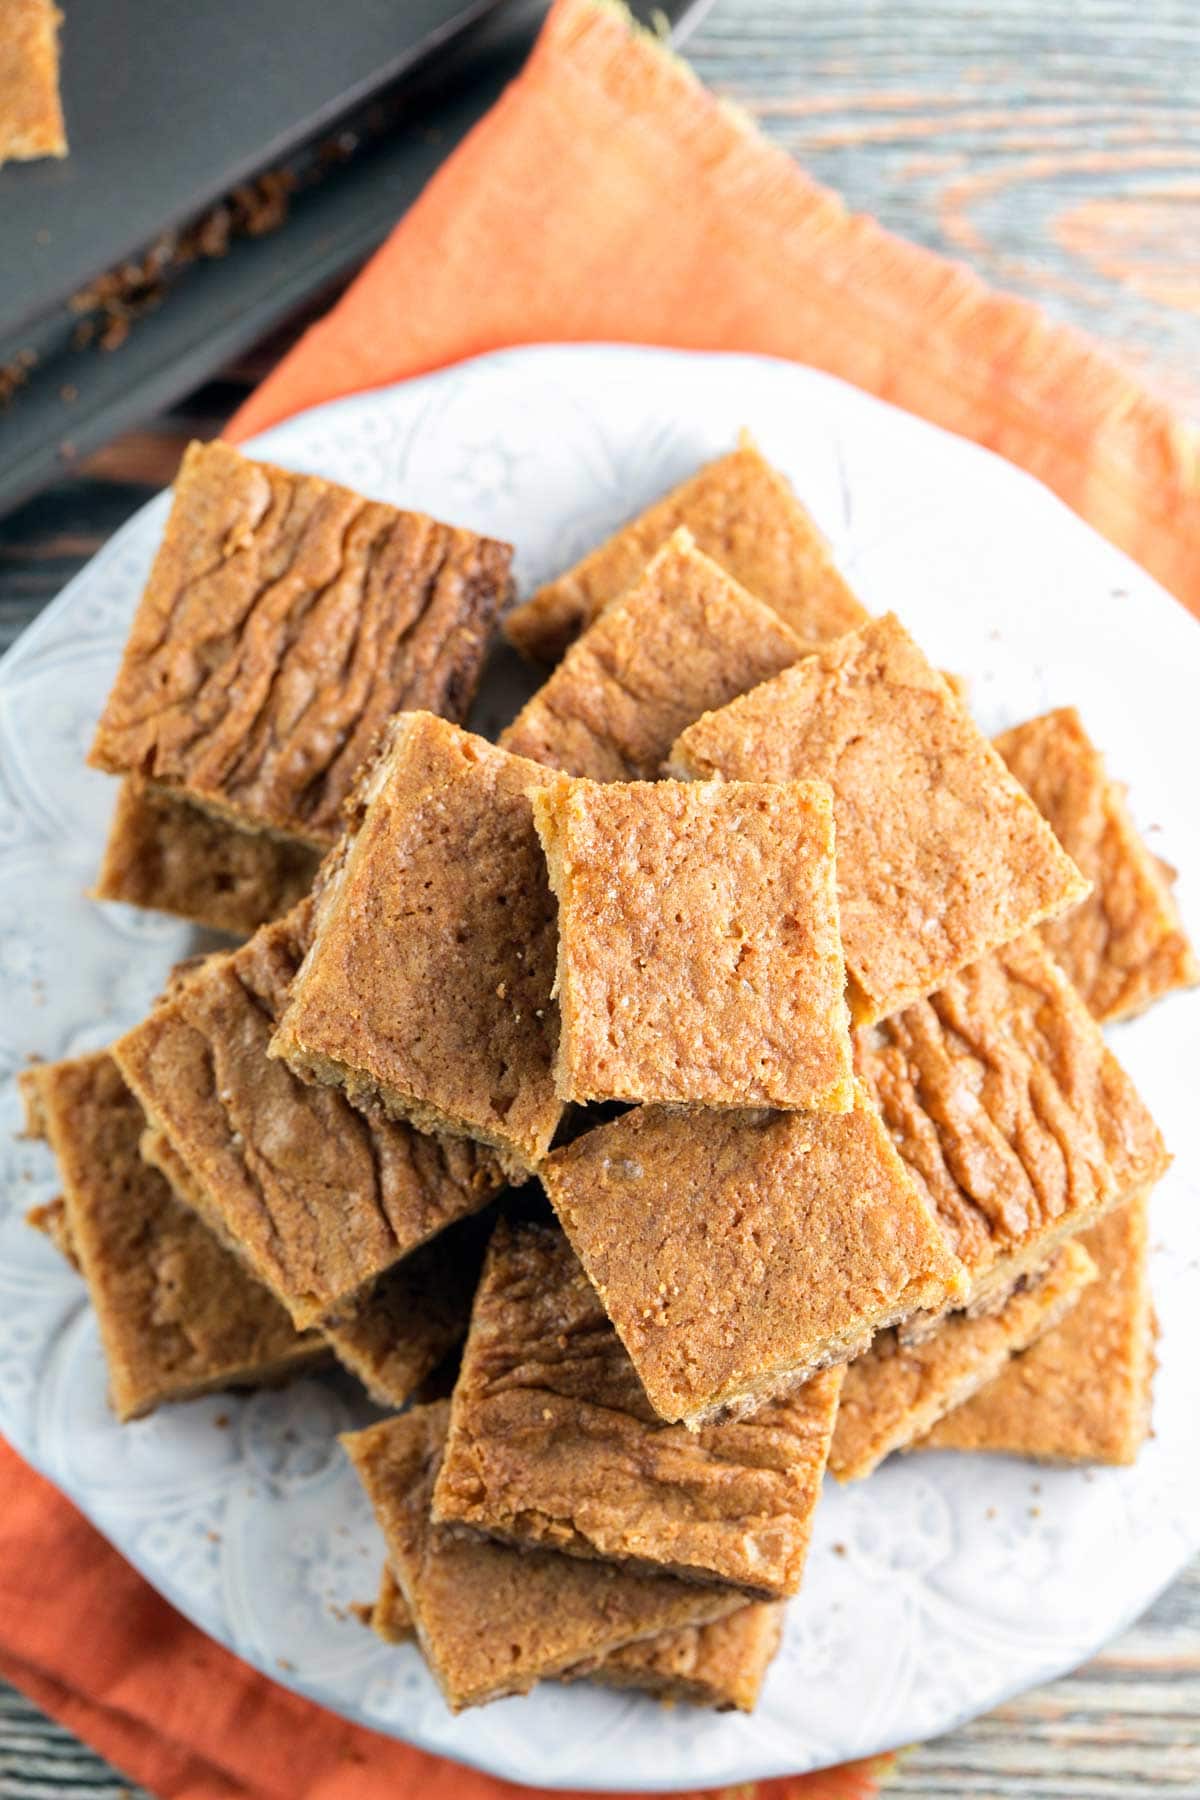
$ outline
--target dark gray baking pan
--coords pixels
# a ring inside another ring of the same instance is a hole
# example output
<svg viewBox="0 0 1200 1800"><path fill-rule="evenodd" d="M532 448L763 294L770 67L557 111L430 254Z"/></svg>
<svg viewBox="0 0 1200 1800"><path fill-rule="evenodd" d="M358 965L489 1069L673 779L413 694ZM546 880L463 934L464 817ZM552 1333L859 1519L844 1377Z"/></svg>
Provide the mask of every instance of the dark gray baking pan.
<svg viewBox="0 0 1200 1800"><path fill-rule="evenodd" d="M545 7L529 0L309 0L85 0L64 0L63 91L72 155L63 160L0 169L0 391L11 390L0 414L0 511L8 509L100 444L173 402L355 266L379 243L443 159L520 68ZM645 18L663 14L676 27L695 21L704 3L634 6ZM274 228L256 233L285 192L287 216ZM221 254L207 253L211 227ZM231 210L222 200L242 186Z"/></svg>

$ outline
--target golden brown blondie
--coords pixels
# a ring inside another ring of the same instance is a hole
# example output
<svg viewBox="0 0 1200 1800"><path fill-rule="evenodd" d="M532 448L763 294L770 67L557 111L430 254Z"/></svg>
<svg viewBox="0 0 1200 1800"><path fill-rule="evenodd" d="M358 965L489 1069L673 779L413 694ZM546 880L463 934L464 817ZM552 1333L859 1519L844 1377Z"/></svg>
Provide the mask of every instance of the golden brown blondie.
<svg viewBox="0 0 1200 1800"><path fill-rule="evenodd" d="M532 794L534 818L558 903L557 996L561 1021L555 1075L559 1095L574 1101L619 1100L848 1110L853 1098L845 975L839 928L831 794L825 783L598 783L561 778Z"/></svg>
<svg viewBox="0 0 1200 1800"><path fill-rule="evenodd" d="M202 810L174 793L151 787L136 777L123 780L92 897L170 913L215 930L247 937L261 924L283 915L310 891L320 858L318 850L299 840L241 828Z"/></svg>
<svg viewBox="0 0 1200 1800"><path fill-rule="evenodd" d="M202 1215L304 1327L345 1309L379 1276L451 1223L481 1208L502 1182L495 1159L460 1140L429 1138L376 1112L358 1110L337 1090L307 1085L266 1050L308 938L308 902L284 919L263 927L240 950L209 958L175 985L173 992L115 1046L113 1051L153 1125L163 1133L188 1173Z"/></svg>
<svg viewBox="0 0 1200 1800"><path fill-rule="evenodd" d="M59 27L63 16L51 0L5 0L0 28L0 166L6 161L66 156L67 146L59 88Z"/></svg>
<svg viewBox="0 0 1200 1800"><path fill-rule="evenodd" d="M935 1425L917 1447L1000 1452L1054 1462L1133 1463L1150 1430L1155 1326L1148 1271L1148 1196L1141 1195L1107 1216L1081 1239L1100 1272L1061 1325L1012 1361L992 1383Z"/></svg>
<svg viewBox="0 0 1200 1800"><path fill-rule="evenodd" d="M378 1102L393 1117L409 1119L422 1130L453 1133L493 1146L508 1171L522 1177L545 1154L564 1108L553 1084L558 1015L551 998L555 958L554 904L526 790L553 778L546 770L424 712L396 718L359 785L346 839L321 874L311 946L295 979L271 1051L310 1081L341 1085L354 1101Z"/></svg>
<svg viewBox="0 0 1200 1800"><path fill-rule="evenodd" d="M583 1677L601 1686L645 1692L666 1704L686 1703L724 1711L737 1710L749 1713L755 1709L766 1673L781 1644L786 1606L781 1602L752 1602L711 1623L678 1629L613 1651L595 1663L568 1671L562 1678L569 1682Z"/></svg>
<svg viewBox="0 0 1200 1800"><path fill-rule="evenodd" d="M781 473L766 461L747 433L737 449L702 468L508 615L504 631L525 655L553 662L604 607L631 587L650 558L680 526L688 528L701 549L760 600L772 607L807 645L825 642L861 623L867 615L836 568L827 543Z"/></svg>
<svg viewBox="0 0 1200 1800"><path fill-rule="evenodd" d="M91 765L119 775L136 774L234 822L327 847L340 831L342 805L385 719L405 706L463 718L473 696L493 624L510 591L511 547L363 497L329 482L246 459L228 444L191 445L176 480L172 511L92 746Z"/></svg>
<svg viewBox="0 0 1200 1800"><path fill-rule="evenodd" d="M312 1363L326 1351L316 1334L299 1335L281 1306L176 1198L163 1176L143 1161L139 1146L145 1123L142 1110L106 1051L25 1070L21 1078L31 1135L46 1137L58 1163L64 1190L63 1245L81 1269L93 1303L108 1368L112 1408L122 1422L143 1416L161 1404L226 1388L270 1383Z"/></svg>
<svg viewBox="0 0 1200 1800"><path fill-rule="evenodd" d="M657 552L628 592L601 612L500 737L502 748L573 775L600 781L654 780L676 737L701 714L718 707L795 662L806 647L774 611L749 594L696 547L689 533L681 528Z"/></svg>
<svg viewBox="0 0 1200 1800"><path fill-rule="evenodd" d="M1068 706L1027 722L997 737L996 748L1048 820L1060 841L1093 886L1090 896L1064 916L1041 926L1044 940L1097 1019L1106 1021L1138 1013L1171 990L1200 981L1200 967L1184 932L1167 872L1142 841L1130 816L1121 785L1108 774L1103 757L1088 738L1077 710Z"/></svg>
<svg viewBox="0 0 1200 1800"><path fill-rule="evenodd" d="M830 1369L761 1408L752 1419L713 1424L695 1432L661 1421L582 1269L559 1230L533 1224L514 1229L501 1222L489 1247L453 1400L448 1445L433 1497L434 1519L476 1528L502 1540L733 1587L752 1598L778 1598L795 1592L800 1582L836 1410L842 1371Z"/></svg>
<svg viewBox="0 0 1200 1800"><path fill-rule="evenodd" d="M1012 1358L1062 1322L1097 1273L1093 1262L1081 1245L1070 1241L1056 1251L1046 1269L1020 1282L998 1312L974 1317L960 1310L943 1319L933 1334L908 1344L894 1330L879 1335L866 1353L847 1367L828 1467L841 1482L867 1477L887 1456L921 1438L935 1422L996 1379Z"/></svg>
<svg viewBox="0 0 1200 1800"><path fill-rule="evenodd" d="M891 614L846 636L688 728L670 753L668 771L691 779L826 780L833 789L842 934L855 1022L869 1023L935 991L958 969L1085 897L1088 886L1038 811L939 674Z"/></svg>
<svg viewBox="0 0 1200 1800"><path fill-rule="evenodd" d="M438 1402L341 1438L383 1529L390 1563L423 1651L450 1707L456 1711L510 1694L528 1692L538 1679L559 1674L584 1660L662 1631L715 1618L737 1605L737 1596L668 1577L638 1575L606 1563L577 1561L548 1551L525 1551L437 1526L430 1520L430 1502L446 1438L449 1402Z"/></svg>
<svg viewBox="0 0 1200 1800"><path fill-rule="evenodd" d="M861 1085L856 1084L853 1110L843 1114L642 1107L582 1136L547 1160L540 1172L549 1197L659 1416L694 1426L730 1407L747 1409L824 1366L859 1355L876 1331L964 1296L966 1283L926 1196L914 1185Z"/></svg>
<svg viewBox="0 0 1200 1800"><path fill-rule="evenodd" d="M1117 1062L1087 1008L1033 934L991 954L953 977L938 993L857 1034L857 1062L898 1149L971 1277L971 1299L978 1306L1004 1294L1018 1276L1040 1265L1057 1242L1078 1233L1160 1175L1168 1160L1160 1134L1133 1084Z"/></svg>

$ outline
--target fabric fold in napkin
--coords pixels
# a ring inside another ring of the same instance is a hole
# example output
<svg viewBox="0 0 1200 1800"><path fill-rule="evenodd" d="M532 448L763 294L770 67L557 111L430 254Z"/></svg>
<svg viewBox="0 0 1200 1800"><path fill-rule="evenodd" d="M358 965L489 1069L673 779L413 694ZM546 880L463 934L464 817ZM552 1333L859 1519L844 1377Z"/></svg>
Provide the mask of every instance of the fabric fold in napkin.
<svg viewBox="0 0 1200 1800"><path fill-rule="evenodd" d="M1200 458L1196 437L1080 336L1049 325L1032 306L992 293L973 275L850 214L606 0L557 0L526 70L452 157L334 310L308 333L236 417L230 434L243 438L303 407L497 348L536 341L606 340L772 353L813 364L995 449L1032 472L1195 609L1200 610ZM420 1794L423 1800L532 1800L533 1794L359 1729L269 1681L191 1627L130 1568L60 1495L0 1443L0 1672L154 1793L177 1800L366 1800ZM739 1786L737 1800L847 1800L871 1794L891 1758L816 1775Z"/></svg>
<svg viewBox="0 0 1200 1800"><path fill-rule="evenodd" d="M767 353L811 364L998 452L1036 476L1194 610L1200 613L1200 436L1078 332L1050 324L1034 305L994 291L967 269L893 235L819 186L608 0L557 0L525 70L451 157L342 300L304 336L234 418L234 435L245 437L322 400L412 376L496 348L543 341L622 341L686 348Z"/></svg>

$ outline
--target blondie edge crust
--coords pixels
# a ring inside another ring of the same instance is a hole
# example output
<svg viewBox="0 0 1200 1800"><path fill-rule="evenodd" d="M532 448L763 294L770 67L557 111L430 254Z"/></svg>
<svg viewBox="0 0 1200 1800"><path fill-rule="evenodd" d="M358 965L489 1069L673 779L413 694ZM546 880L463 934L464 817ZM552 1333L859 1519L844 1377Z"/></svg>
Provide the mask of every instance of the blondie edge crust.
<svg viewBox="0 0 1200 1800"><path fill-rule="evenodd" d="M5 0L3 30L0 34L0 166L6 161L66 156L68 148L59 89L59 30L63 16L52 0Z"/></svg>

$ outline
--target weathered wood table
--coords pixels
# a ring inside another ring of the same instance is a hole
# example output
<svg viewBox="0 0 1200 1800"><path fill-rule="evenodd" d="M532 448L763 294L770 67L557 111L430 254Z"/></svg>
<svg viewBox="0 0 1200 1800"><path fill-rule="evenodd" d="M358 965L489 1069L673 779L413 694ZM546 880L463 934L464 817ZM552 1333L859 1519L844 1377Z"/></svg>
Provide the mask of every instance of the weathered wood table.
<svg viewBox="0 0 1200 1800"><path fill-rule="evenodd" d="M1096 334L1179 409L1200 418L1200 9L1193 0L1003 0L988 8L960 0L720 0L687 50L702 78L755 113L767 133L856 206L933 248L966 258L988 278L1042 302L1051 313ZM1198 1563L1135 1626L1085 1668L907 1756L890 1790L898 1795L1073 1800L1141 1800L1150 1792L1200 1800L1200 1570ZM104 451L81 473L0 523L0 647L4 647L151 491L169 480L188 435L213 432L281 347L269 344L174 413ZM21 1800L69 1793L105 1800L131 1794L128 1785L12 1693L0 1692L0 1797Z"/></svg>

